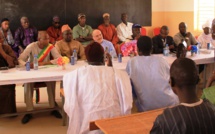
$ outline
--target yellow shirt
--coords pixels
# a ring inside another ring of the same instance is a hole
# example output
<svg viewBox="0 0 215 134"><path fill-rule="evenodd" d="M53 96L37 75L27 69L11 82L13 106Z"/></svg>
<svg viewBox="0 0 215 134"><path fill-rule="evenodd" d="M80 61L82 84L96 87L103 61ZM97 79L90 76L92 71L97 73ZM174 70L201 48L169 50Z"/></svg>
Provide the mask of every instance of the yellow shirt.
<svg viewBox="0 0 215 134"><path fill-rule="evenodd" d="M84 48L81 43L75 40L73 40L70 42L66 42L63 40L58 41L55 45L55 46L58 51L62 56L67 56L70 60L70 58L73 54L73 52L76 48L77 56L78 54L78 59L85 60L86 58L84 51Z"/></svg>

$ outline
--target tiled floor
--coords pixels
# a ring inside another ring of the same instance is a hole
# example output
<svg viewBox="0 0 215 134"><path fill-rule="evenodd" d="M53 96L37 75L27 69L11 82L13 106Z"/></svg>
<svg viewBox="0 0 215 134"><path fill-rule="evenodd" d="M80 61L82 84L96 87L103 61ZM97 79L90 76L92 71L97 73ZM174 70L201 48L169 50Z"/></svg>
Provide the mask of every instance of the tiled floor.
<svg viewBox="0 0 215 134"><path fill-rule="evenodd" d="M66 134L67 128L66 126L62 126L62 119L58 119L51 115L50 116L50 112L46 112L42 113L37 113L33 114L33 119L28 122L29 123L23 125L21 122L23 115L20 115L14 118L8 117L4 118L0 118L0 134ZM17 110L20 111L25 111L24 94L23 86L19 85L16 87L16 92ZM35 104L35 109L38 109L48 107L47 93L45 88L41 88L40 91L40 100L39 104ZM59 83L57 84L56 93L56 100L60 107L62 106L61 103L61 101L59 89Z"/></svg>

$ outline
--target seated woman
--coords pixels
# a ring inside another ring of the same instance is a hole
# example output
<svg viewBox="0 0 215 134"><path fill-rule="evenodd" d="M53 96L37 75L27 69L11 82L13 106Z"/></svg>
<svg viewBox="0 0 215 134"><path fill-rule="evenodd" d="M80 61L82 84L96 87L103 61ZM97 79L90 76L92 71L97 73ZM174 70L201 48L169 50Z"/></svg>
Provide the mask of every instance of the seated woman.
<svg viewBox="0 0 215 134"><path fill-rule="evenodd" d="M132 94L130 82L129 78L125 71L118 70L111 67L111 57L108 53L106 54L108 58L107 66L105 66L104 59L104 50L102 46L98 43L94 42L86 47L85 50L86 57L89 65L81 67L65 75L63 79L63 84L65 99L64 109L69 117L69 125L67 133L70 134L76 134L89 133L89 122L100 119L107 118L129 114L131 113L132 101ZM101 133L100 129L90 133Z"/></svg>
<svg viewBox="0 0 215 134"><path fill-rule="evenodd" d="M11 113L17 112L16 111L15 93L15 84L10 84L12 85L1 85L0 88L0 114ZM4 39L2 34L0 31L0 67L5 67L5 68L9 67L10 68L15 67L18 63L16 56L12 49L9 45L3 45Z"/></svg>

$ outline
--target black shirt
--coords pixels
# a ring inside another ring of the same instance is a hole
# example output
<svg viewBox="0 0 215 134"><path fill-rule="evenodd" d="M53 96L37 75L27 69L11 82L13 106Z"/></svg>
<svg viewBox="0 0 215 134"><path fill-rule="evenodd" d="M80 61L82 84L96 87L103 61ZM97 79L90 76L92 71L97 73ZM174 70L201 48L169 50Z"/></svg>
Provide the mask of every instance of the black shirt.
<svg viewBox="0 0 215 134"><path fill-rule="evenodd" d="M168 36L164 39L162 39L161 35L157 35L152 38L153 44L153 54L158 54L163 53L163 48L164 48L167 43L168 45L169 46L174 45L174 42L172 37L170 36ZM174 51L174 49L170 49L170 51Z"/></svg>

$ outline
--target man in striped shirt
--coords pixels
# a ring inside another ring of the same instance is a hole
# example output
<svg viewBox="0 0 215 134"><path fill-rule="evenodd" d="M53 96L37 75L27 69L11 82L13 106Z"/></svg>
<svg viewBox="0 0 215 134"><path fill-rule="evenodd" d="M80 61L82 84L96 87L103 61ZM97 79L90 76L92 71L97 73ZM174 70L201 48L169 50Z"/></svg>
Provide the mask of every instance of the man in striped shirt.
<svg viewBox="0 0 215 134"><path fill-rule="evenodd" d="M200 99L197 97L196 90L196 85L199 79L198 75L198 71L196 66L194 62L190 59L184 58L180 58L175 60L172 65L170 69L171 82L172 90L178 95L180 103L179 105L172 108L168 108L164 110L163 114L159 115L156 119L153 127L150 133L152 134L156 133L169 134L201 134L199 133L206 134L215 134L215 109L213 105L209 101Z"/></svg>

